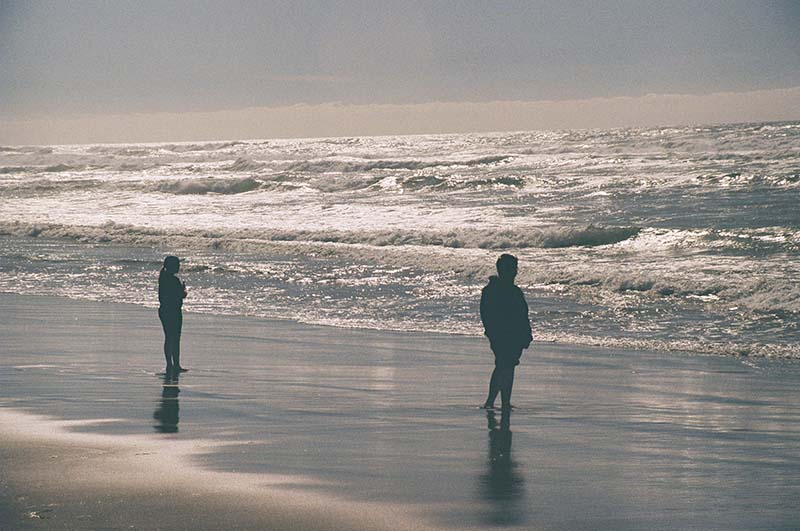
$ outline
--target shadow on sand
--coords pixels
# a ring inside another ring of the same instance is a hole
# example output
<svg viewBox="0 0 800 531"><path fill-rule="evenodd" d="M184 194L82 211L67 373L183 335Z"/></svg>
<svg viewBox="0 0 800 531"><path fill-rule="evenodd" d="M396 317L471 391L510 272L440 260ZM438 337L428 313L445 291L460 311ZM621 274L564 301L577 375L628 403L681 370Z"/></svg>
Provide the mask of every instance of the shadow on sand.
<svg viewBox="0 0 800 531"><path fill-rule="evenodd" d="M167 374L164 376L161 396L156 409L153 414L153 417L156 421L154 428L157 433L177 433L179 420L179 397L180 389L178 383L178 377Z"/></svg>
<svg viewBox="0 0 800 531"><path fill-rule="evenodd" d="M518 463L512 459L511 451L512 441L512 433L510 429L510 411L503 411L498 424L495 411L489 410L487 414L487 419L489 432L487 469L479 478L481 497L488 503L484 517L485 523L493 525L517 525L527 520L524 499L524 478L520 472Z"/></svg>

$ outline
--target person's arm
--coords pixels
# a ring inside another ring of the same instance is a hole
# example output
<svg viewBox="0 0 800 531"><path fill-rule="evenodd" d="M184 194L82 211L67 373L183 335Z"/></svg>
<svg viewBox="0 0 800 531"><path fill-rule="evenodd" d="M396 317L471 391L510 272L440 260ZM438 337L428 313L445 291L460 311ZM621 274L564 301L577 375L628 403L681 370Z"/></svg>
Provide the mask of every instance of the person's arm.
<svg viewBox="0 0 800 531"><path fill-rule="evenodd" d="M182 300L184 296L184 286L181 280L177 276L173 275L171 279L169 279L168 288L169 294L170 306L175 306L180 307Z"/></svg>
<svg viewBox="0 0 800 531"><path fill-rule="evenodd" d="M163 274L159 276L158 285L158 295L159 305L163 305L166 297L165 292L165 288L163 280Z"/></svg>
<svg viewBox="0 0 800 531"><path fill-rule="evenodd" d="M482 293L480 303L480 314L482 323L484 327L484 333L487 337L491 337L491 319L490 314L489 303L487 295L485 289Z"/></svg>
<svg viewBox="0 0 800 531"><path fill-rule="evenodd" d="M499 328L500 327L496 296L484 290L482 293L481 302L481 316L484 327L484 334L492 341L496 340L501 333Z"/></svg>
<svg viewBox="0 0 800 531"><path fill-rule="evenodd" d="M524 344L524 348L528 348L533 339L531 326L529 316L529 309L527 303L525 299L524 293L520 290L520 294L522 301L522 306L524 310L523 314L524 316L524 323L526 327L526 338Z"/></svg>

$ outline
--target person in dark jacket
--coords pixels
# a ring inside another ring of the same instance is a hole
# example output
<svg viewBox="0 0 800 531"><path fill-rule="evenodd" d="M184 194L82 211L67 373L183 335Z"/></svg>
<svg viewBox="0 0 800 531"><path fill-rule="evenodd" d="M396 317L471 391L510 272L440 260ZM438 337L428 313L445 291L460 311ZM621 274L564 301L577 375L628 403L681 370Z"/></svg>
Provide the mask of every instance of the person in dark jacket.
<svg viewBox="0 0 800 531"><path fill-rule="evenodd" d="M159 275L158 289L159 301L159 316L165 336L164 347L164 352L166 360L166 372L168 376L188 371L180 366L180 343L182 327L182 308L183 300L187 295L185 284L176 275L180 268L180 260L174 256L167 256Z"/></svg>
<svg viewBox="0 0 800 531"><path fill-rule="evenodd" d="M481 318L495 358L495 367L490 380L488 397L483 407L488 409L493 408L498 392L501 396L502 409L511 409L510 401L515 369L524 349L528 348L532 340L532 335L528 312L528 307L523 293L514 283L518 267L518 259L510 254L501 254L496 263L498 275L490 277L488 285L482 289L480 308Z"/></svg>

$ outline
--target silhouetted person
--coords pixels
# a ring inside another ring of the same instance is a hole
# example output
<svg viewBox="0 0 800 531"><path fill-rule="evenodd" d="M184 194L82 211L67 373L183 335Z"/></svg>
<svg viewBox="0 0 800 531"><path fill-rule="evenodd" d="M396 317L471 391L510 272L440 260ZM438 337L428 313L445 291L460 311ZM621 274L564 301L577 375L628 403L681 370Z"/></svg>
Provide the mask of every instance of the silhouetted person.
<svg viewBox="0 0 800 531"><path fill-rule="evenodd" d="M490 380L488 396L483 408L493 408L498 392L501 396L502 409L511 409L511 397L515 368L518 364L523 350L529 346L532 340L532 335L528 312L528 307L522 292L514 283L517 272L518 258L508 254L501 254L496 263L498 275L490 277L488 285L483 288L480 306L481 318L495 358L495 367Z"/></svg>
<svg viewBox="0 0 800 531"><path fill-rule="evenodd" d="M176 375L187 370L180 366L180 344L182 325L182 308L183 300L187 294L185 285L176 275L180 268L180 260L174 256L167 256L159 275L159 317L165 334L164 351L166 362L166 376Z"/></svg>
<svg viewBox="0 0 800 531"><path fill-rule="evenodd" d="M172 378L170 375L165 375L161 398L155 411L152 417L158 422L154 427L157 432L162 433L174 433L178 432L179 415L179 402L178 397L180 390L177 384L177 380Z"/></svg>

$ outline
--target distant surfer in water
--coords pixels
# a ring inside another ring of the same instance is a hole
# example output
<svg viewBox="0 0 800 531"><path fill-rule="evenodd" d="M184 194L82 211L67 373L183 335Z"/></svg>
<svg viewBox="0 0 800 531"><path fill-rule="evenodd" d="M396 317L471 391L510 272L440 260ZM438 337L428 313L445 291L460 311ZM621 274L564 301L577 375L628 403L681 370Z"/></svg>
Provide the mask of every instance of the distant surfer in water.
<svg viewBox="0 0 800 531"><path fill-rule="evenodd" d="M510 254L501 254L496 263L498 275L490 277L488 285L483 288L480 305L481 318L495 358L495 368L491 376L488 396L483 407L487 409L493 408L498 392L501 396L502 409L507 410L511 409L511 396L515 370L524 349L528 348L532 340L532 333L528 313L528 307L521 289L514 284L518 269L518 259Z"/></svg>
<svg viewBox="0 0 800 531"><path fill-rule="evenodd" d="M187 295L186 286L176 275L180 268L180 261L178 257L172 256L167 256L159 275L158 289L159 297L159 317L165 334L164 351L166 362L166 376L176 376L181 372L187 372L180 364L180 344L182 325L182 308L183 300Z"/></svg>

